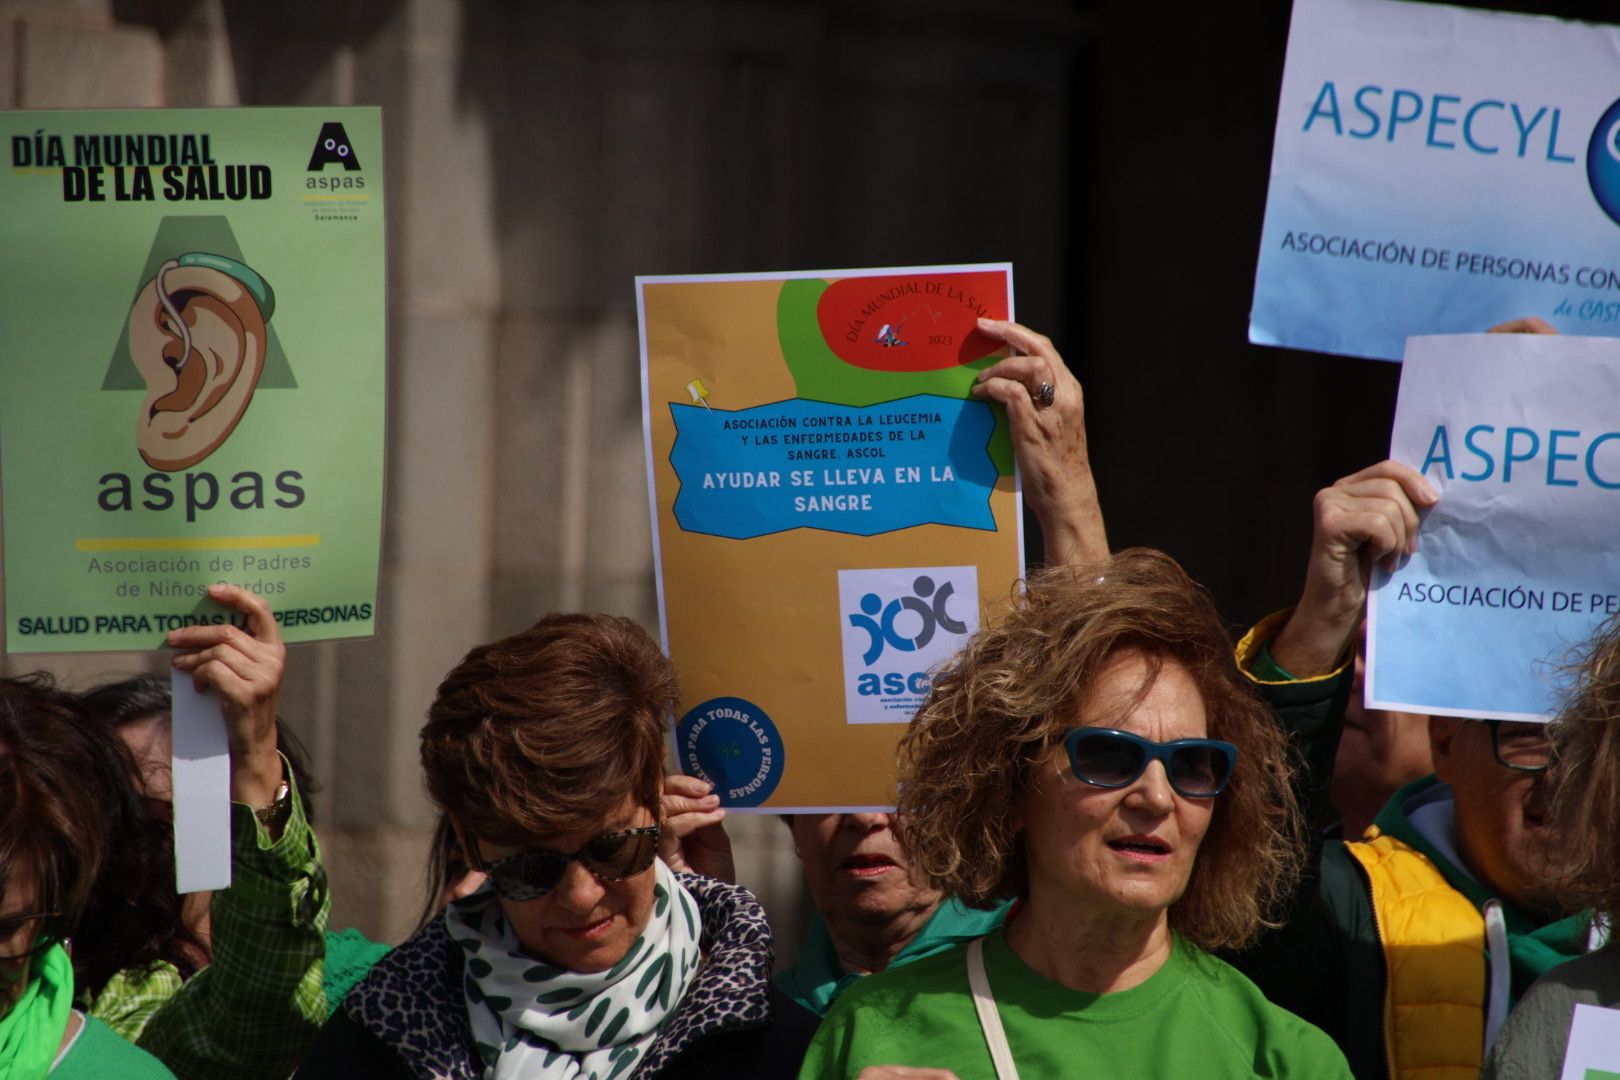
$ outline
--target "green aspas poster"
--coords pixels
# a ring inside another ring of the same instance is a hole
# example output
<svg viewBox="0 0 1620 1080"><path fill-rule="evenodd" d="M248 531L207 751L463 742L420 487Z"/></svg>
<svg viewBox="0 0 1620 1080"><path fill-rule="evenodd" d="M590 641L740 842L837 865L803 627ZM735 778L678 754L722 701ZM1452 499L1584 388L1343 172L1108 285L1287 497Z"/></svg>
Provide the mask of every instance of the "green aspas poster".
<svg viewBox="0 0 1620 1080"><path fill-rule="evenodd" d="M6 168L0 172L0 434L6 648L14 653L158 648L169 628L228 617L204 596L207 584L228 581L264 595L289 642L366 635L374 632L382 500L385 350L384 197L380 111L374 107L0 113Z"/></svg>

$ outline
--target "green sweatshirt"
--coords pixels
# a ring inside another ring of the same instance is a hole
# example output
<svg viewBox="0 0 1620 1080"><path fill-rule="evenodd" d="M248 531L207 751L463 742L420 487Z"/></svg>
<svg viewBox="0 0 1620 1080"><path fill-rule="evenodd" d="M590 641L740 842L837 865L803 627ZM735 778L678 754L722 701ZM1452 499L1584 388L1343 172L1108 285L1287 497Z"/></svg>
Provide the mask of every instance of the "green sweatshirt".
<svg viewBox="0 0 1620 1080"><path fill-rule="evenodd" d="M80 1014L84 1025L65 1054L49 1073L50 1080L174 1080L174 1074L156 1058L121 1037L99 1020Z"/></svg>
<svg viewBox="0 0 1620 1080"><path fill-rule="evenodd" d="M985 937L985 968L1015 1062L1025 1078L1090 1075L1129 1080L1195 1075L1201 1078L1294 1077L1328 1080L1351 1077L1345 1058L1323 1032L1268 1002L1252 982L1227 964L1177 938L1169 961L1143 984L1121 992L1098 995L1071 990L1037 975L1007 946L1004 929ZM969 989L964 945L903 967L866 977L839 998L813 1040L799 1080L855 1078L864 1067L879 1065L947 1068L963 1080L995 1080L994 1070Z"/></svg>

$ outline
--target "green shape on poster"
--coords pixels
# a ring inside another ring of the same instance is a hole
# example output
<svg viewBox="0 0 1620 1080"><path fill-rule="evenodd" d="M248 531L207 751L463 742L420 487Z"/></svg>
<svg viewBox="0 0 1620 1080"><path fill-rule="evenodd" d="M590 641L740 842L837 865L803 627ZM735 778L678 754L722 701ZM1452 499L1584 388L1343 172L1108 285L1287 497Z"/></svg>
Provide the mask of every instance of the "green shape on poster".
<svg viewBox="0 0 1620 1080"><path fill-rule="evenodd" d="M1615 1072L1603 1069L1596 1069L1588 1068L1584 1075L1584 1080L1620 1080L1620 1073Z"/></svg>
<svg viewBox="0 0 1620 1080"><path fill-rule="evenodd" d="M933 394L953 398L968 398L978 372L999 360L994 356L948 368L917 372L873 371L847 363L826 345L817 316L818 303L830 284L825 280L802 278L783 281L777 304L777 329L783 355L799 398L857 407L893 401L920 394ZM988 450L1000 476L1013 475L1013 457L1006 411L997 406L993 411L997 421Z"/></svg>
<svg viewBox="0 0 1620 1080"><path fill-rule="evenodd" d="M165 261L190 252L203 252L226 256L249 267L253 266L244 256L226 217L221 215L201 216L167 216L162 219L143 268L131 291L131 304ZM101 390L147 390L146 384L140 375L129 352L128 337L128 319L126 312ZM267 322L265 360L257 389L297 389L297 383L273 324Z"/></svg>

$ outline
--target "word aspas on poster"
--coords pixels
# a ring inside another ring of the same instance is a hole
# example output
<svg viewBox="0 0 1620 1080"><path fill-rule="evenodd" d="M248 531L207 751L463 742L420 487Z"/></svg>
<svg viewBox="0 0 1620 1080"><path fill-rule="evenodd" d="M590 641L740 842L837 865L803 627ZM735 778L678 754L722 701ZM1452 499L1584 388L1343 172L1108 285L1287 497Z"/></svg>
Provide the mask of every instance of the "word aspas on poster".
<svg viewBox="0 0 1620 1080"><path fill-rule="evenodd" d="M380 111L372 108L0 112L0 141L9 164L0 180L0 467L3 471L6 649L13 652L146 649L160 646L168 629L230 617L205 597L207 584L226 581L261 593L274 608L287 641L366 635L374 628L381 519L384 386L384 193Z"/></svg>
<svg viewBox="0 0 1620 1080"><path fill-rule="evenodd" d="M1603 619L1620 611L1620 547L1614 542L1620 514L1620 420L1613 403L1620 400L1620 340L1509 334L1415 337L1407 346L1390 455L1420 470L1441 495L1421 525L1417 551L1392 574L1376 570L1369 602L1367 705L1374 708L1479 718L1540 721L1555 713L1565 680L1562 670Z"/></svg>
<svg viewBox="0 0 1620 1080"><path fill-rule="evenodd" d="M1474 10L1408 0L1295 0L1277 121L1268 197L1250 323L1253 343L1399 361L1410 335L1477 332L1513 318L1539 315L1566 334L1610 335L1620 331L1620 28Z"/></svg>
<svg viewBox="0 0 1620 1080"><path fill-rule="evenodd" d="M1004 413L969 396L976 374L1006 350L977 332L977 317L1011 318L1011 266L996 264L829 272L638 278L645 424L661 626L682 690L674 740L682 769L713 781L725 806L779 811L872 808L893 804L895 742L931 686L931 675L976 630L983 607L1007 599L1022 570L1020 495Z"/></svg>

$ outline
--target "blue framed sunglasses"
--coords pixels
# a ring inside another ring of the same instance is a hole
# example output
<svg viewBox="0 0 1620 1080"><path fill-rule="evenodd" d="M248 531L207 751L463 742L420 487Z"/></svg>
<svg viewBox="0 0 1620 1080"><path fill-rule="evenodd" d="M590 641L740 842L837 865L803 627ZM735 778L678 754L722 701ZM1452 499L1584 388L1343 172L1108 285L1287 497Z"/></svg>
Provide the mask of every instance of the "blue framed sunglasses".
<svg viewBox="0 0 1620 1080"><path fill-rule="evenodd" d="M1151 761L1159 761L1163 766L1172 789L1185 798L1209 798L1218 795L1225 787L1235 766L1238 752L1236 746L1228 742L1210 739L1184 739L1158 743L1125 731L1092 727L1069 729L1063 738L1072 771L1078 780L1093 786L1114 789L1126 787L1137 781Z"/></svg>

